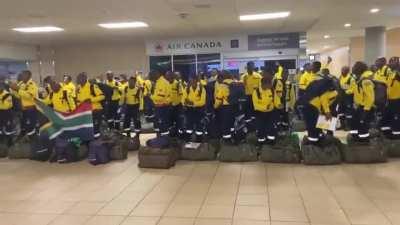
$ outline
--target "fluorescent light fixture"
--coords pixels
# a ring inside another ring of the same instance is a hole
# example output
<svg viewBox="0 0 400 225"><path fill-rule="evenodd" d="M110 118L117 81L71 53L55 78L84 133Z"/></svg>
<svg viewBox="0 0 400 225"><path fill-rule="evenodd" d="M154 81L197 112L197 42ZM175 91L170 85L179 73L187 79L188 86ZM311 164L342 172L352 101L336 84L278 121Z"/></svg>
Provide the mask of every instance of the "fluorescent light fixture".
<svg viewBox="0 0 400 225"><path fill-rule="evenodd" d="M380 11L380 9L378 8L372 8L371 10L370 8L370 13L376 13Z"/></svg>
<svg viewBox="0 0 400 225"><path fill-rule="evenodd" d="M275 19L288 17L290 14L290 12L277 12L275 13L271 13L259 14L245 15L241 15L239 18L240 21L247 21L260 20Z"/></svg>
<svg viewBox="0 0 400 225"><path fill-rule="evenodd" d="M136 22L128 22L110 23L106 23L98 24L98 26L109 29L116 29L133 28L148 27L148 24L138 21L134 21Z"/></svg>
<svg viewBox="0 0 400 225"><path fill-rule="evenodd" d="M57 32L65 30L62 28L57 27L53 26L44 26L42 27L29 27L17 28L13 28L12 30L20 32L29 33L48 32Z"/></svg>
<svg viewBox="0 0 400 225"><path fill-rule="evenodd" d="M327 49L331 47L329 45L325 45L324 47L323 45L323 49Z"/></svg>
<svg viewBox="0 0 400 225"><path fill-rule="evenodd" d="M330 35L324 35L324 39L329 39L330 37Z"/></svg>
<svg viewBox="0 0 400 225"><path fill-rule="evenodd" d="M344 27L348 28L352 26L350 23L346 23L345 25L344 23Z"/></svg>

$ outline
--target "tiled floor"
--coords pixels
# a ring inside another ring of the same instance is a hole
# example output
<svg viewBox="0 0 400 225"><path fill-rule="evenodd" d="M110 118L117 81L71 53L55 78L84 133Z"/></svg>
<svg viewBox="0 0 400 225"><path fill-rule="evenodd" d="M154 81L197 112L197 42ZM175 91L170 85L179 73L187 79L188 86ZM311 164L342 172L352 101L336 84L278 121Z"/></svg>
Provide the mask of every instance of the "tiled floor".
<svg viewBox="0 0 400 225"><path fill-rule="evenodd" d="M363 225L371 225L400 224L400 160L392 160L387 164L327 166L329 167L256 163L232 163L179 161L175 167L169 170L138 169L137 164L137 153L130 153L128 160L95 167L85 162L63 165L35 162L27 160L0 160L0 225L147 225L346 225L350 224Z"/></svg>

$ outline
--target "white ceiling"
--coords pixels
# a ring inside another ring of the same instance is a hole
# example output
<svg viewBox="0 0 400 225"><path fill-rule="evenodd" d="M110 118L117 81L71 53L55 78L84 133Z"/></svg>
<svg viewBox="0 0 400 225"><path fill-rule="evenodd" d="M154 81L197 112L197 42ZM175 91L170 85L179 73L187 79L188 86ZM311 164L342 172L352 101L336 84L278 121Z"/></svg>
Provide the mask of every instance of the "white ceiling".
<svg viewBox="0 0 400 225"><path fill-rule="evenodd" d="M0 10L0 41L54 45L62 45L82 43L144 40L148 38L162 38L251 33L265 33L297 31L307 31L309 49L313 51L320 51L326 45L332 47L348 44L349 37L363 35L363 29L368 26L383 25L390 27L400 26L400 0L394 0L2 0ZM291 11L291 16L285 19L241 22L237 19L240 14L250 14L272 12ZM134 21L136 20L146 22L151 27L126 30L105 30L97 26L98 23L111 22ZM52 25L64 28L65 32L40 34L25 34L12 31L12 27L41 26ZM378 14L370 14L369 10L374 7L382 9ZM177 16L181 13L188 13L187 17L183 19ZM349 29L344 28L345 22L354 25ZM322 37L327 33L332 37L326 40ZM209 8L203 7L208 4Z"/></svg>

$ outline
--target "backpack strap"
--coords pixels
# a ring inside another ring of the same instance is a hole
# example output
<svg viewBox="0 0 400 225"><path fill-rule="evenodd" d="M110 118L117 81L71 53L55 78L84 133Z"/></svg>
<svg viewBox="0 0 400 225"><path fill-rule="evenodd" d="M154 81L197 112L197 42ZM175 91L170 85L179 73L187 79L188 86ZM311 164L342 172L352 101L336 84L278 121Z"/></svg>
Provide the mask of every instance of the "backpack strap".
<svg viewBox="0 0 400 225"><path fill-rule="evenodd" d="M6 94L2 97L2 101L4 101L9 97L12 95L9 93L8 93Z"/></svg>
<svg viewBox="0 0 400 225"><path fill-rule="evenodd" d="M90 93L94 98L96 96L95 89L95 88L94 84L90 84Z"/></svg>
<svg viewBox="0 0 400 225"><path fill-rule="evenodd" d="M71 107L68 100L68 95L67 90L63 90L63 98L66 102L70 111L72 111L71 108Z"/></svg>
<svg viewBox="0 0 400 225"><path fill-rule="evenodd" d="M260 88L258 88L257 87L256 92L258 99L261 99L261 95Z"/></svg>

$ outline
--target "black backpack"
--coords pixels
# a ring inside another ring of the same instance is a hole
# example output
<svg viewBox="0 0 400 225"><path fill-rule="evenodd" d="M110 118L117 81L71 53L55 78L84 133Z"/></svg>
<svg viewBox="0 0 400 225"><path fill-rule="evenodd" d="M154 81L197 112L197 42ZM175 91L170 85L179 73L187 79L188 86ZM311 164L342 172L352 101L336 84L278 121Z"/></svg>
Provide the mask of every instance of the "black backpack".
<svg viewBox="0 0 400 225"><path fill-rule="evenodd" d="M228 103L231 105L237 105L241 102L246 100L245 95L245 88L243 84L244 83L237 82L233 82L229 84L225 83L227 86L228 84L229 90Z"/></svg>
<svg viewBox="0 0 400 225"><path fill-rule="evenodd" d="M302 96L300 96L298 100L300 104L305 105L303 104L307 104L313 99L321 95L326 91L332 89L334 86L334 82L332 78L326 76L322 77L321 75L320 79L315 80L310 84L309 85Z"/></svg>

